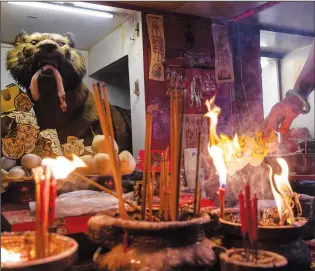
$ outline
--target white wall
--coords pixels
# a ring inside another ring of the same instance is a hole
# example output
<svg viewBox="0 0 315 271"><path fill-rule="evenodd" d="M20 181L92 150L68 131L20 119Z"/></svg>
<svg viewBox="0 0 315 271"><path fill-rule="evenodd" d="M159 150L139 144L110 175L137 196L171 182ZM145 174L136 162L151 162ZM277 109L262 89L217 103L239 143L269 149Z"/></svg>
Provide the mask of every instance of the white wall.
<svg viewBox="0 0 315 271"><path fill-rule="evenodd" d="M296 77L294 73L295 65L299 64L303 66L307 58L311 46L307 46L293 51L289 54L284 57L281 63L281 70L283 97L284 97L286 91L293 88L295 83ZM308 114L299 116L292 122L291 128L306 127L310 130L312 137L315 137L315 103L314 90L310 96L309 96L308 100L311 106L311 110Z"/></svg>
<svg viewBox="0 0 315 271"><path fill-rule="evenodd" d="M14 81L11 77L9 73L6 69L6 57L7 53L12 47L12 45L3 43L1 43L1 90L4 90L8 84L14 83Z"/></svg>
<svg viewBox="0 0 315 271"><path fill-rule="evenodd" d="M12 45L4 43L1 43L1 90L5 89L7 85L8 85L15 82L11 77L9 73L6 69L6 57L7 53L12 47ZM92 82L91 78L88 77L88 72L87 74L83 79L83 81L91 91L92 88ZM87 69L88 67L88 51L80 51L84 57L85 59Z"/></svg>
<svg viewBox="0 0 315 271"><path fill-rule="evenodd" d="M262 77L263 102L264 118L266 118L274 104L275 104L280 101L279 100L279 85L277 61L274 59L262 57L261 59Z"/></svg>
<svg viewBox="0 0 315 271"><path fill-rule="evenodd" d="M89 61L88 59L89 67L89 74L92 74L125 56L128 55L129 78L130 86L130 103L132 127L133 154L137 155L139 150L144 149L145 133L145 104L144 81L143 53L142 34L142 28L141 15L140 12L126 22L103 39L91 48L89 52ZM134 36L134 30L137 22L139 23L140 35L134 41L130 40L130 37ZM138 79L140 95L138 97L133 93L136 79L137 81Z"/></svg>
<svg viewBox="0 0 315 271"><path fill-rule="evenodd" d="M106 84L107 88L108 97L110 104L126 109L130 109L130 96L129 89L124 89L114 85Z"/></svg>

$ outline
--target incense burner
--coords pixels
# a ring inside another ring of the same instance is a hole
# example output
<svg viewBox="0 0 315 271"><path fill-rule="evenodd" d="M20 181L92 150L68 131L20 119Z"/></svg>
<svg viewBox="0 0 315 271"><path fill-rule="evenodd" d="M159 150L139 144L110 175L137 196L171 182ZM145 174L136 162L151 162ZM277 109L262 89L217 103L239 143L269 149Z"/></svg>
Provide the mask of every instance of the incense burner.
<svg viewBox="0 0 315 271"><path fill-rule="evenodd" d="M221 271L229 271L233 270L246 271L252 270L251 271L259 270L270 271L287 270L287 266L288 262L287 262L286 258L278 254L272 252L261 250L253 251L249 251L242 248L237 249L230 249L225 252L220 254L220 263Z"/></svg>
<svg viewBox="0 0 315 271"><path fill-rule="evenodd" d="M279 254L285 257L288 261L288 266L289 270L300 271L309 270L310 262L310 253L307 246L302 239L303 233L305 226L309 221L305 218L297 218L295 225L279 226L275 225L269 226L258 226L258 240L257 245L259 249L271 251ZM235 217L239 216L239 208L226 208L224 219L218 219L220 226L220 232L223 236L223 246L227 248L237 247L235 248L250 247L248 242L243 240L241 232L241 226L239 222L235 222L230 219L231 215ZM213 211L213 215L217 215L218 218L219 210L217 209Z"/></svg>
<svg viewBox="0 0 315 271"><path fill-rule="evenodd" d="M104 254L100 251L96 252L94 256L94 260L101 270L154 270L158 271L177 270L206 270L214 266L216 262L216 256L213 250L213 243L205 237L204 230L204 224L209 223L210 218L206 213L200 217L185 221L163 222L151 222L145 221L125 220L104 215L93 216L88 223L88 232L91 239L105 246L109 243L105 239L113 239L112 232L119 232L118 237L124 233L123 241L119 238L116 245L112 247L111 251Z"/></svg>
<svg viewBox="0 0 315 271"><path fill-rule="evenodd" d="M6 261L2 257L1 262L1 270L8 271L12 270L17 271L40 271L44 270L55 271L60 271L68 269L77 259L77 255L78 245L76 241L68 237L56 234L50 234L50 256L40 259L35 259L35 239L34 232L20 232L18 233L2 233L1 240L1 256L5 255L3 249L4 249L12 256L13 253L15 259L10 261Z"/></svg>

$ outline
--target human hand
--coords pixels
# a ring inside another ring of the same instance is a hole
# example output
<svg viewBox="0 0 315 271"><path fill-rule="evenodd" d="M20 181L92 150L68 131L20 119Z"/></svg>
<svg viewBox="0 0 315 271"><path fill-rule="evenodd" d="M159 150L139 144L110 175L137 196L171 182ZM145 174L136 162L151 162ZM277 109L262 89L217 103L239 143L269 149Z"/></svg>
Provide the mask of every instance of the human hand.
<svg viewBox="0 0 315 271"><path fill-rule="evenodd" d="M278 131L282 134L286 134L288 131L291 124L296 117L301 113L303 108L303 104L298 97L293 96L289 96L284 99L278 103L273 106L268 116L264 121L263 126L263 138L267 138L272 131Z"/></svg>

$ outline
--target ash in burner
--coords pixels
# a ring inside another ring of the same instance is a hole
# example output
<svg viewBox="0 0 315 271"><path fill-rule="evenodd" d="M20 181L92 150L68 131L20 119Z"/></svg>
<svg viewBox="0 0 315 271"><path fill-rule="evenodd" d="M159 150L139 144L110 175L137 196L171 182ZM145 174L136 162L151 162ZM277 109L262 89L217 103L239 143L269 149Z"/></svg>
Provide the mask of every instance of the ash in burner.
<svg viewBox="0 0 315 271"><path fill-rule="evenodd" d="M275 227L279 226L280 220L278 212L276 208L261 208L259 214L258 221L258 225L261 226L266 227L270 227L275 226ZM236 223L240 224L240 215L238 212L228 213L226 212L224 217L224 221L225 220L229 222ZM297 227L301 226L299 220L298 216L291 226L295 226ZM291 224L286 223L282 226L288 226Z"/></svg>

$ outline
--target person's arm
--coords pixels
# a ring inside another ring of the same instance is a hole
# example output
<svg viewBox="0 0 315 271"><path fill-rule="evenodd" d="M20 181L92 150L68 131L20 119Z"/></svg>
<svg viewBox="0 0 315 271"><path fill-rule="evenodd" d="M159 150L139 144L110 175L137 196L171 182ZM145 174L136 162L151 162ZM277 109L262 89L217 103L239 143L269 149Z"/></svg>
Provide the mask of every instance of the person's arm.
<svg viewBox="0 0 315 271"><path fill-rule="evenodd" d="M315 46L315 40L314 40L312 45L307 59L300 74L299 75L295 83L294 90L298 92L300 94L306 99L307 99L311 92L314 90L315 86Z"/></svg>
<svg viewBox="0 0 315 271"><path fill-rule="evenodd" d="M300 74L299 75L295 83L293 90L289 91L285 98L281 101L273 106L269 114L265 120L263 125L264 130L263 130L265 139L272 131L279 129L281 134L286 134L288 131L291 124L296 117L303 112L303 109L307 106L309 107L307 100L308 97L315 87L315 39L312 45L307 59Z"/></svg>

